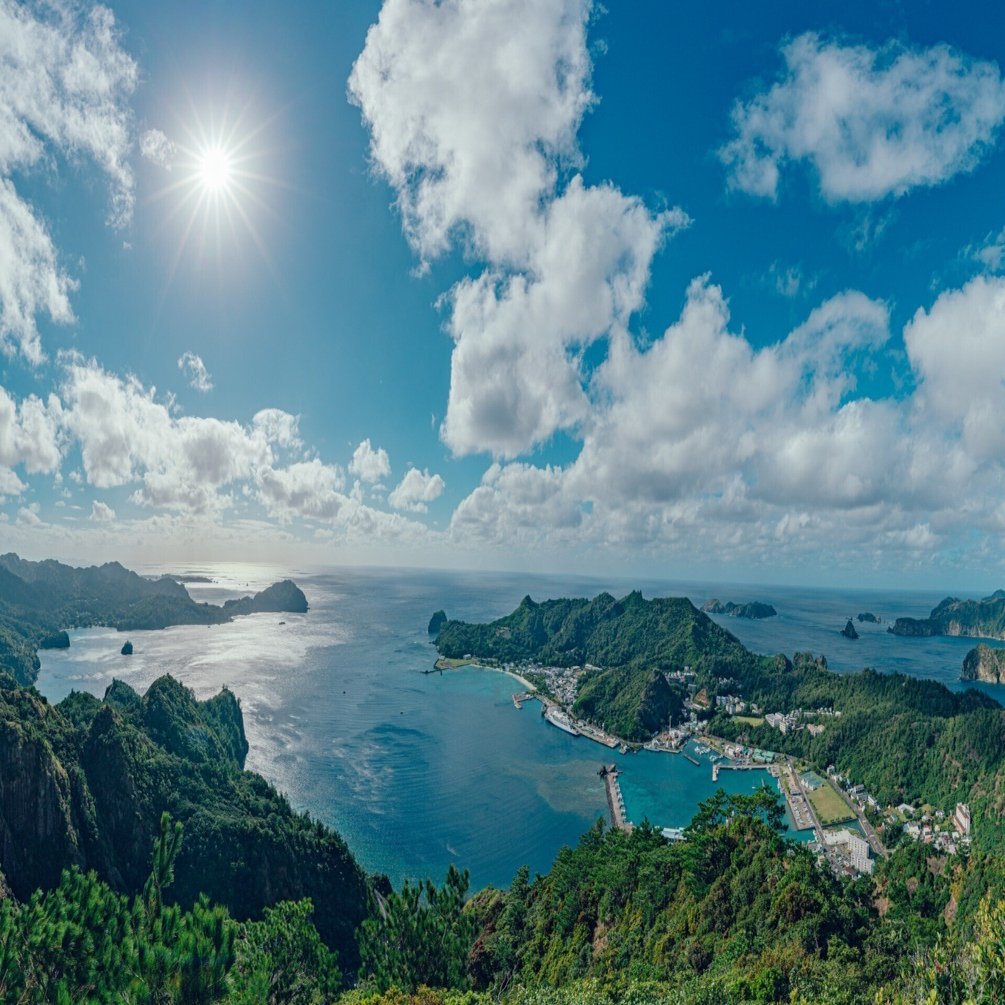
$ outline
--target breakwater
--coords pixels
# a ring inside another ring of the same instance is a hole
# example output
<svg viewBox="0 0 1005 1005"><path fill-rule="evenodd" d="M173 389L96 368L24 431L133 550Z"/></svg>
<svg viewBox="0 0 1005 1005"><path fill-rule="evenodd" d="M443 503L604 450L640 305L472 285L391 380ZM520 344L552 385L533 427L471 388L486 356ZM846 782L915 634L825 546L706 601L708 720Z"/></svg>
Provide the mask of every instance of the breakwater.
<svg viewBox="0 0 1005 1005"><path fill-rule="evenodd" d="M600 773L604 779L607 799L613 827L631 832L633 826L627 819L624 801L619 782L619 774L616 765L602 767Z"/></svg>

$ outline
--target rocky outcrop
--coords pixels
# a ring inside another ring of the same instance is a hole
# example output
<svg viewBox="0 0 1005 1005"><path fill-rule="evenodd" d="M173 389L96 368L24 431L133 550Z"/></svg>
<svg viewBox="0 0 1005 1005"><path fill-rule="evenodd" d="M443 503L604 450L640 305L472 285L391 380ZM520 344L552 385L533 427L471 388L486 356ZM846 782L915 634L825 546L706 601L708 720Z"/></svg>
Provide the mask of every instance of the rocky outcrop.
<svg viewBox="0 0 1005 1005"><path fill-rule="evenodd" d="M840 634L848 639L854 640L859 638L859 635L851 619L848 619Z"/></svg>
<svg viewBox="0 0 1005 1005"><path fill-rule="evenodd" d="M429 635L434 636L438 635L440 630L447 621L447 616L443 610L437 610L432 616L429 622L427 631Z"/></svg>
<svg viewBox="0 0 1005 1005"><path fill-rule="evenodd" d="M131 641L126 641L123 645L120 650L120 655L128 656L133 654L133 646Z"/></svg>
<svg viewBox="0 0 1005 1005"><path fill-rule="evenodd" d="M898 618L888 630L895 635L912 637L951 636L978 637L1005 640L1005 591L999 590L993 594L978 601L947 597L934 608L928 619Z"/></svg>
<svg viewBox="0 0 1005 1005"><path fill-rule="evenodd" d="M980 644L968 652L963 662L961 680L980 681L996 684L1005 683L1005 649L992 648L984 644Z"/></svg>
<svg viewBox="0 0 1005 1005"><path fill-rule="evenodd" d="M866 612L857 614L857 619L859 623L870 623L877 624L881 623L882 619L871 612Z"/></svg>
<svg viewBox="0 0 1005 1005"><path fill-rule="evenodd" d="M251 597L228 601L223 606L222 611L228 615L238 615L267 612L306 613L309 607L305 594L289 579L276 583Z"/></svg>
<svg viewBox="0 0 1005 1005"><path fill-rule="evenodd" d="M67 631L59 631L45 637L39 642L39 649L43 650L66 649L70 647L70 640Z"/></svg>
<svg viewBox="0 0 1005 1005"><path fill-rule="evenodd" d="M69 773L56 757L48 738L57 717L53 709L31 692L8 688L0 690L0 862L11 890L18 899L25 901L37 887L52 887L57 883L63 868L84 863L78 824L79 812L74 803L74 790Z"/></svg>
<svg viewBox="0 0 1005 1005"><path fill-rule="evenodd" d="M748 619L763 619L777 616L777 611L772 605L756 601L743 604L728 602L724 604L717 599L713 599L706 602L701 609L704 613L708 613Z"/></svg>
<svg viewBox="0 0 1005 1005"><path fill-rule="evenodd" d="M259 917L263 908L282 900L313 899L315 924L325 940L353 968L359 963L354 933L368 912L367 879L338 834L294 810L262 777L241 770L248 749L238 700L228 690L205 702L168 676L155 681L143 698L122 682L112 683L103 702L88 693L73 692L54 709L32 690L19 688L9 674L0 674L0 867L14 896L26 901L37 888L52 889L65 868L93 869L118 892L138 894L150 872L150 849L165 811L184 825L184 836L169 896L187 907L203 892L238 918Z"/></svg>

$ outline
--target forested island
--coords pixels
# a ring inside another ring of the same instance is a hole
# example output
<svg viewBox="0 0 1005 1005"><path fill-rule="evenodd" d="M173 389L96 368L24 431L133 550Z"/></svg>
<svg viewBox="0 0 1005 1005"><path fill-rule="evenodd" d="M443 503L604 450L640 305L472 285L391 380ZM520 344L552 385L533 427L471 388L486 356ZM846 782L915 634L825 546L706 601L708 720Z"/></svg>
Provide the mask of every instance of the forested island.
<svg viewBox="0 0 1005 1005"><path fill-rule="evenodd" d="M892 626L887 629L892 634L911 637L923 637L943 635L1005 639L1005 590L999 590L980 600L964 600L948 596L934 608L927 619L897 618Z"/></svg>
<svg viewBox="0 0 1005 1005"><path fill-rule="evenodd" d="M685 699L682 671L695 675L689 689L705 695L710 732L733 741L743 735L754 746L800 756L822 771L829 765L863 783L885 806L914 801L951 807L958 801L975 806L975 843L986 849L1004 849L1005 785L1005 710L993 699L972 689L959 694L934 681L869 670L840 674L828 670L825 659L806 654L763 656L749 652L737 639L684 598L645 599L637 591L619 600L605 592L594 599L524 600L512 614L482 625L449 620L440 630L436 647L446 657L469 655L503 664L524 662L585 667L571 712L629 740L649 739ZM780 732L767 723L739 722L719 707L717 697L736 696L766 711L827 708L837 712L822 731ZM654 706L663 722L653 722L654 703L648 701L654 676L661 676L675 698Z"/></svg>
<svg viewBox="0 0 1005 1005"><path fill-rule="evenodd" d="M126 569L117 562L79 569L53 560L32 563L11 552L0 556L0 670L9 671L20 684L34 683L39 669L38 649L70 647L67 629L106 625L124 631L159 629L174 625L206 625L226 623L236 616L262 612L306 613L309 603L301 590L290 580L281 581L252 596L229 600L220 606L195 602L177 577L162 576L152 580Z"/></svg>
<svg viewBox="0 0 1005 1005"><path fill-rule="evenodd" d="M950 855L890 836L891 853L869 878L838 878L805 847L785 840L775 794L714 797L702 804L677 844L643 821L632 831L609 829L600 820L542 876L519 870L507 889L469 890L462 862L438 885L426 879L393 890L385 877L365 874L337 833L293 809L264 779L244 769L248 748L239 701L227 689L205 702L165 675L143 695L116 681L101 699L74 692L54 707L33 689L0 672L0 997L3 1001L108 1004L124 1002L331 1005L705 1005L724 1002L885 1003L992 1001L1005 980L1005 959L991 951L1005 924L1005 866L999 834L1005 787L1003 710L989 698L898 675L830 673L821 657L756 656L684 598L649 601L635 594L521 604L511 615L487 625L443 624L437 640L442 651L591 664L594 713L607 716L632 693L621 713L637 724L648 686L659 678L679 697L683 667L707 697L709 731L767 733L769 727L736 720L713 699L730 691L768 708L828 706L839 712L820 734L771 732L771 743L820 764L833 761L892 801L907 792L936 804L968 797L974 809L975 838L968 855Z"/></svg>

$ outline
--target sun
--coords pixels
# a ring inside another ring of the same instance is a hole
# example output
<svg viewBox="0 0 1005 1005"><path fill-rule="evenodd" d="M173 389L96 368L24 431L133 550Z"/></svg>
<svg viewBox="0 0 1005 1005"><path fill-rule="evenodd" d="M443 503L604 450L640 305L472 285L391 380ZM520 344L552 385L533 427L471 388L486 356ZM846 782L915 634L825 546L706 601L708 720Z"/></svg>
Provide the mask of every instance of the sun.
<svg viewBox="0 0 1005 1005"><path fill-rule="evenodd" d="M232 268L248 245L256 248L270 269L269 246L260 229L276 213L272 204L278 190L284 187L269 169L275 158L275 140L270 140L279 112L261 116L250 101L243 106L228 105L219 110L198 112L193 101L187 109L180 109L174 137L162 136L163 185L149 197L165 206L160 225L178 238L165 279L169 284L183 260L203 261L213 254L222 268Z"/></svg>
<svg viewBox="0 0 1005 1005"><path fill-rule="evenodd" d="M202 150L197 160L196 173L199 182L206 192L212 194L225 194L230 188L233 182L233 159L231 154L225 149L219 146L211 146Z"/></svg>

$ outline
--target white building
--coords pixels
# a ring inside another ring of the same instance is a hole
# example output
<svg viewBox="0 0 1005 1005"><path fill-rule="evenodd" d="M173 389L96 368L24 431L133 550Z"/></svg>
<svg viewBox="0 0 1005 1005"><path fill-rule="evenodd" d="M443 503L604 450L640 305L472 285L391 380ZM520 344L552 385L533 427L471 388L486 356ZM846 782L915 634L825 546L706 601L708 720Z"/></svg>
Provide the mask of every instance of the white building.
<svg viewBox="0 0 1005 1005"><path fill-rule="evenodd" d="M839 848L848 858L852 866L857 872L865 874L872 874L874 863L871 857L869 844L863 837L845 828L837 831L824 831L824 841L827 846Z"/></svg>
<svg viewBox="0 0 1005 1005"><path fill-rule="evenodd" d="M965 836L970 835L971 825L971 813L968 804L958 803L953 818L953 823L958 833Z"/></svg>

